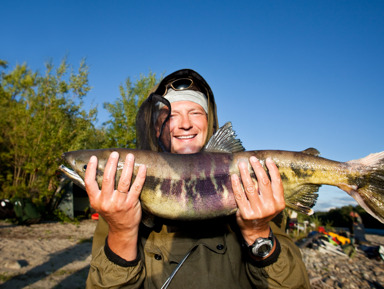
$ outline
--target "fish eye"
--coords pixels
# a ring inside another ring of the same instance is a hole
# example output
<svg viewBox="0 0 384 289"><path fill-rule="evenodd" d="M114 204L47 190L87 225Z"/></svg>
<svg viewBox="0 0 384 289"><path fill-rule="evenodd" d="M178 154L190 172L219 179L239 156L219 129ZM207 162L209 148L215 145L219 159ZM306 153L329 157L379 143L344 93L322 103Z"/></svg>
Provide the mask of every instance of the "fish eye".
<svg viewBox="0 0 384 289"><path fill-rule="evenodd" d="M85 172L87 168L87 165L84 165L83 168L83 172Z"/></svg>

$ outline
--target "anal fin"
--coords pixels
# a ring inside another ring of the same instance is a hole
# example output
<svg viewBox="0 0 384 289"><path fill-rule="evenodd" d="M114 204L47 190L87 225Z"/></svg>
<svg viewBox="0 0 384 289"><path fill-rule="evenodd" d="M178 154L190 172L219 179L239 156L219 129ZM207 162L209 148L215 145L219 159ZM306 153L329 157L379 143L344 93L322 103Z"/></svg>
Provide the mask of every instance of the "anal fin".
<svg viewBox="0 0 384 289"><path fill-rule="evenodd" d="M289 197L286 197L286 206L298 212L308 215L312 215L313 213L312 207L315 205L318 197L318 191L321 185L311 184L305 184L300 186L292 193L286 191L285 195L289 195Z"/></svg>

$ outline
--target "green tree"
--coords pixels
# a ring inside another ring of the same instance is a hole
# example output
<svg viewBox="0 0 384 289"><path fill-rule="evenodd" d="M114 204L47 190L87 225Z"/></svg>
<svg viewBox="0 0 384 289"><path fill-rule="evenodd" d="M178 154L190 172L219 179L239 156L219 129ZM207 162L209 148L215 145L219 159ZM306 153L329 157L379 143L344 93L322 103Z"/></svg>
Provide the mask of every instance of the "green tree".
<svg viewBox="0 0 384 289"><path fill-rule="evenodd" d="M135 122L137 113L140 106L152 89L159 81L156 77L156 74L150 72L148 76L140 75L140 77L133 85L129 77L126 81L125 84L120 86L120 97L113 103L104 102L104 108L111 114L111 119L104 123L106 127L106 136L107 140L105 144L106 147L136 148L136 143Z"/></svg>
<svg viewBox="0 0 384 289"><path fill-rule="evenodd" d="M0 86L0 126L1 130L0 141L0 160L1 164L0 189L1 196L10 198L15 196L32 198L34 201L49 202L57 183L57 169L60 162L60 157L63 152L70 150L100 146L104 139L105 132L96 130L93 124L98 111L94 108L87 112L82 108L83 100L90 88L88 84L88 66L82 61L76 74L64 59L56 69L52 63L46 63L46 71L44 75L30 70L26 64L18 65L9 73L2 72ZM6 69L6 62L2 61L0 65Z"/></svg>

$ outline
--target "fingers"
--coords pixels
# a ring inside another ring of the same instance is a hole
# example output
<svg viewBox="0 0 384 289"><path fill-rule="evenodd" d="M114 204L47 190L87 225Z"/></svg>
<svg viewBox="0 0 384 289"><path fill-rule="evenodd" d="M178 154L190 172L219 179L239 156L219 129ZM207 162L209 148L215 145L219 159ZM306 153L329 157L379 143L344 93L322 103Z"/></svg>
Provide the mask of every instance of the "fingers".
<svg viewBox="0 0 384 289"><path fill-rule="evenodd" d="M243 215L251 214L253 210L252 208L258 208L260 205L260 201L258 188L258 184L251 178L248 167L248 163L244 162L240 162L238 166L240 172L241 182L237 175L233 175L232 177L234 193L235 193L236 201L238 202L238 206L240 210Z"/></svg>
<svg viewBox="0 0 384 289"><path fill-rule="evenodd" d="M232 175L231 176L232 188L235 198L236 201L240 210L246 205L247 198L242 188L241 182L240 181L238 175L234 174Z"/></svg>
<svg viewBox="0 0 384 289"><path fill-rule="evenodd" d="M117 190L121 193L125 193L130 195L130 197L137 198L140 194L145 181L146 173L146 167L143 165L140 166L135 179L131 187L132 176L134 171L134 154L127 154L125 162L121 176L119 182Z"/></svg>
<svg viewBox="0 0 384 289"><path fill-rule="evenodd" d="M99 187L97 183L96 178L97 167L98 161L96 156L92 156L89 161L87 165L87 169L86 170L84 179L85 185L86 190L90 198L95 197L93 196L99 192Z"/></svg>
<svg viewBox="0 0 384 289"><path fill-rule="evenodd" d="M109 158L106 164L104 171L102 183L102 193L105 194L110 194L114 191L116 170L119 157L119 153L115 151L111 153Z"/></svg>
<svg viewBox="0 0 384 289"><path fill-rule="evenodd" d="M284 191L283 184L280 173L275 163L269 158L267 158L266 163L271 179L271 186L273 194L273 196L280 211L284 209L285 207Z"/></svg>
<svg viewBox="0 0 384 289"><path fill-rule="evenodd" d="M129 197L135 200L136 199L138 199L142 190L145 181L146 175L146 169L145 165L140 165L137 175L135 179L129 192Z"/></svg>
<svg viewBox="0 0 384 289"><path fill-rule="evenodd" d="M259 197L265 200L273 198L274 202L276 200L281 201L284 197L284 193L283 184L281 178L280 173L276 165L271 158L267 158L265 162L268 170L269 176L263 167L260 162L256 157L252 156L250 159L250 162L255 173L258 182L259 192Z"/></svg>
<svg viewBox="0 0 384 289"><path fill-rule="evenodd" d="M124 193L128 193L132 177L134 166L134 156L131 154L127 154L127 155L125 159L125 163L121 175L117 189L120 192Z"/></svg>
<svg viewBox="0 0 384 289"><path fill-rule="evenodd" d="M268 175L261 164L256 157L252 156L250 162L256 177L257 182L252 178L248 168L248 164L244 161L239 163L238 167L240 172L241 182L237 175L232 175L232 186L240 213L244 219L258 219L273 216L279 212L285 207L283 186L278 168L271 159L267 159L266 163L271 179L269 179Z"/></svg>

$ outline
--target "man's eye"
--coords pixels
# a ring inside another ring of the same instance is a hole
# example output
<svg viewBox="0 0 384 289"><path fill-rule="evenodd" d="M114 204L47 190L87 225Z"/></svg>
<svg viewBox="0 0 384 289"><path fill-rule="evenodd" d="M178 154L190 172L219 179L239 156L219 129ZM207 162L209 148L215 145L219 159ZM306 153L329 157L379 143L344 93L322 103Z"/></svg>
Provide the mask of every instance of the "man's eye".
<svg viewBox="0 0 384 289"><path fill-rule="evenodd" d="M193 114L191 115L197 115L198 116L203 115L203 113L199 111L195 111L191 113Z"/></svg>

